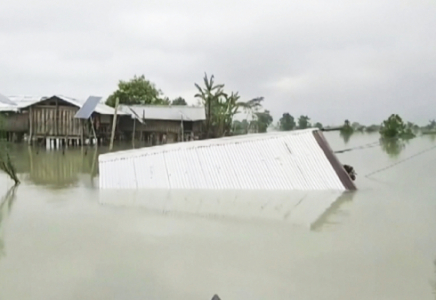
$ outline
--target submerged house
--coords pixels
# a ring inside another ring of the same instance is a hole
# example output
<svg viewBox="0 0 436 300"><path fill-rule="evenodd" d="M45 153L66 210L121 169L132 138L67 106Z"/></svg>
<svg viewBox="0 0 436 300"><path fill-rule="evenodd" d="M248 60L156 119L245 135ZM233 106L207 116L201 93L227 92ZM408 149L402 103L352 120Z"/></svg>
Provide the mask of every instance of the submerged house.
<svg viewBox="0 0 436 300"><path fill-rule="evenodd" d="M222 190L298 190L302 191L319 190L328 190L345 191L357 189L352 180L329 146L321 131L317 129L307 129L287 132L277 132L239 136L172 144L104 154L99 156L99 168L100 172L99 183L101 189L171 189Z"/></svg>
<svg viewBox="0 0 436 300"><path fill-rule="evenodd" d="M133 135L138 139L147 142L152 145L156 145L176 142L181 141L188 141L198 139L202 132L204 122L206 118L204 107L181 106L149 105L120 105L119 110L124 113L130 115L130 117L125 117L120 118L119 129L126 134Z"/></svg>
<svg viewBox="0 0 436 300"><path fill-rule="evenodd" d="M28 130L28 115L20 112L21 106L7 97L0 94L0 133L2 138L13 141L21 139Z"/></svg>
<svg viewBox="0 0 436 300"><path fill-rule="evenodd" d="M83 144L84 139L91 136L91 130L88 123L81 119L75 118L77 111L82 107L84 103L72 98L59 95L55 95L50 97L40 97L14 96L8 97L13 104L8 105L9 114L4 121L4 130L10 133L17 134L21 136L26 135L30 141L42 142L61 144ZM97 137L99 141L103 140L110 135L110 130L114 113L114 109L104 104L98 103L91 115L94 125ZM118 114L124 114L122 111Z"/></svg>

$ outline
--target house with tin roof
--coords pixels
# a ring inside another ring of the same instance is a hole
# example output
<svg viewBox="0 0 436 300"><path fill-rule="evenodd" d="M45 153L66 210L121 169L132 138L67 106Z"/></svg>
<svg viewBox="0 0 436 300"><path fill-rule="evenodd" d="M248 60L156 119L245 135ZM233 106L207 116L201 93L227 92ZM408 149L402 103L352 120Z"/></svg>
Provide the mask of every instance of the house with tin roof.
<svg viewBox="0 0 436 300"><path fill-rule="evenodd" d="M120 118L119 126L122 131L128 133L132 133L138 139L146 142L152 145L156 145L176 142L181 141L187 141L199 139L202 133L204 121L206 120L205 110L204 107L198 106L174 105L120 105L119 108L122 112L129 115L129 118L124 117Z"/></svg>

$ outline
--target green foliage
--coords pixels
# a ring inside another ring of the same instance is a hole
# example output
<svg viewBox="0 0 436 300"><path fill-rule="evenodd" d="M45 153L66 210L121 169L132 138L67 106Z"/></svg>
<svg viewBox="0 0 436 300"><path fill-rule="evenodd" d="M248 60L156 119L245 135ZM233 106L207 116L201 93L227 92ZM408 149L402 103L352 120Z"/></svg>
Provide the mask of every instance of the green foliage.
<svg viewBox="0 0 436 300"><path fill-rule="evenodd" d="M209 79L206 73L203 79L204 83L204 87L202 87L198 84L194 84L199 92L194 96L202 101L206 111L206 128L205 137L222 137L230 134L232 130L233 118L241 109L252 113L259 110L263 97L256 98L246 102L240 101L240 97L238 93L231 92L230 95L224 92L224 84L215 84L213 74Z"/></svg>
<svg viewBox="0 0 436 300"><path fill-rule="evenodd" d="M354 131L363 132L365 130L365 126L364 126L357 122L353 122L351 125L351 127L352 127Z"/></svg>
<svg viewBox="0 0 436 300"><path fill-rule="evenodd" d="M128 81L124 81L120 80L118 84L118 89L112 94L107 98L106 104L113 107L115 106L115 102L117 97L119 98L119 103L126 105L168 105L170 102L167 97L163 97L163 93L160 89L156 88L155 84L145 79L144 75L139 76L139 77L135 75L134 78Z"/></svg>
<svg viewBox="0 0 436 300"><path fill-rule="evenodd" d="M381 127L378 125L371 125L365 128L366 132L370 133L377 132L379 131Z"/></svg>
<svg viewBox="0 0 436 300"><path fill-rule="evenodd" d="M281 131L290 131L294 129L295 129L296 125L294 117L288 113L284 113L282 117L279 121L279 127Z"/></svg>
<svg viewBox="0 0 436 300"><path fill-rule="evenodd" d="M418 133L420 129L418 125L411 122L407 122L406 127L409 130L413 133L416 134Z"/></svg>
<svg viewBox="0 0 436 300"><path fill-rule="evenodd" d="M428 126L427 124L426 128L431 130L433 129L436 129L436 121L433 119L434 120L430 120Z"/></svg>
<svg viewBox="0 0 436 300"><path fill-rule="evenodd" d="M319 122L316 122L314 125L314 127L319 129L323 129L323 125Z"/></svg>
<svg viewBox="0 0 436 300"><path fill-rule="evenodd" d="M310 128L311 126L310 122L310 118L307 116L301 115L298 120L298 129L303 129Z"/></svg>
<svg viewBox="0 0 436 300"><path fill-rule="evenodd" d="M184 98L180 97L177 98L173 100L172 99L171 105L187 105L187 103Z"/></svg>
<svg viewBox="0 0 436 300"><path fill-rule="evenodd" d="M436 134L436 121L434 120L430 120L428 124L422 128L422 133L424 134L428 134L432 135Z"/></svg>
<svg viewBox="0 0 436 300"><path fill-rule="evenodd" d="M349 120L345 120L344 123L344 124L341 129L341 131L340 129L341 134L350 135L354 132L354 129L350 124Z"/></svg>
<svg viewBox="0 0 436 300"><path fill-rule="evenodd" d="M267 132L267 128L271 125L273 121L273 117L271 116L270 111L266 110L263 112L255 112L256 118L256 120L254 121L257 127L259 133L263 133Z"/></svg>
<svg viewBox="0 0 436 300"><path fill-rule="evenodd" d="M383 138L387 138L391 139L394 138L409 139L415 137L415 135L409 127L405 124L400 116L396 114L392 114L387 120L383 121L382 125L379 131L382 137Z"/></svg>
<svg viewBox="0 0 436 300"><path fill-rule="evenodd" d="M235 135L247 134L249 130L251 124L245 119L241 121L237 120L233 121L233 127L232 134Z"/></svg>

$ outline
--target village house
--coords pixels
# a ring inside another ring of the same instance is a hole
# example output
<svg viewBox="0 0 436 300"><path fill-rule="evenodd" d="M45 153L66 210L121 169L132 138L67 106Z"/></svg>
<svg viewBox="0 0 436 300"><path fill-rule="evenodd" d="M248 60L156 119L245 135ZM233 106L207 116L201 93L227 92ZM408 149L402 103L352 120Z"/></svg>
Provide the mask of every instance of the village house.
<svg viewBox="0 0 436 300"><path fill-rule="evenodd" d="M119 130L127 134L133 135L132 138L144 141L149 144L154 145L194 140L199 139L203 129L203 124L206 118L204 107L185 106L143 105L120 105L119 110L131 116L120 118Z"/></svg>
<svg viewBox="0 0 436 300"><path fill-rule="evenodd" d="M110 141L115 109L100 102L87 108L84 102L68 97L60 95L55 95L50 97L34 96L18 96L0 97L0 111L1 119L0 130L9 141L19 141L26 140L31 143L43 144L51 148L58 148L68 145L82 145L88 142L104 143ZM204 108L191 106L119 105L117 112L117 123L115 128L115 139L120 140L128 138L145 142L146 144L154 145L194 140L201 138L204 122L206 118ZM82 109L81 113L85 115L87 119L78 116L78 111Z"/></svg>
<svg viewBox="0 0 436 300"><path fill-rule="evenodd" d="M50 144L51 146L72 145L81 145L93 135L90 123L83 119L75 118L77 111L82 107L84 103L72 98L59 95L47 97L11 96L7 98L12 102L8 104L2 103L0 110L3 122L1 129L5 133L9 140L19 141L25 136L30 143L33 142ZM91 119L95 129L97 140L101 142L107 139L110 135L110 131L114 113L114 109L102 103L98 103L91 115ZM120 116L125 113L119 112Z"/></svg>

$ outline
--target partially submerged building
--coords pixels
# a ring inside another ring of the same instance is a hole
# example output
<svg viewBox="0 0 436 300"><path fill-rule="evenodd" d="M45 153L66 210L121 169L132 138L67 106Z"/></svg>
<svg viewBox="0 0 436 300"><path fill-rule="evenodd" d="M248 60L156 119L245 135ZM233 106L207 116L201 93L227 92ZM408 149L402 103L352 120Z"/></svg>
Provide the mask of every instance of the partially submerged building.
<svg viewBox="0 0 436 300"><path fill-rule="evenodd" d="M134 138L144 141L152 145L157 145L182 141L187 141L199 139L203 129L203 124L206 118L204 107L198 107L179 105L172 106L160 105L119 105L120 111L130 115L130 118L120 118L119 129L126 133L134 134Z"/></svg>
<svg viewBox="0 0 436 300"><path fill-rule="evenodd" d="M7 98L12 102L0 109L4 120L2 130L9 134L17 135L21 137L25 134L29 140L49 144L47 145L74 144L83 144L85 139L92 136L91 129L88 123L74 116L85 103L69 97L59 95L55 95L50 97L12 96ZM98 103L90 114L93 121L98 140L100 141L106 139L110 136L110 130L114 113L114 109L102 103ZM119 112L120 116L125 113Z"/></svg>
<svg viewBox="0 0 436 300"><path fill-rule="evenodd" d="M357 189L352 180L329 146L321 131L317 129L307 129L287 132L278 132L231 137L174 144L104 154L99 156L99 166L100 174L99 183L101 189L173 189L222 190L327 190L345 191Z"/></svg>

